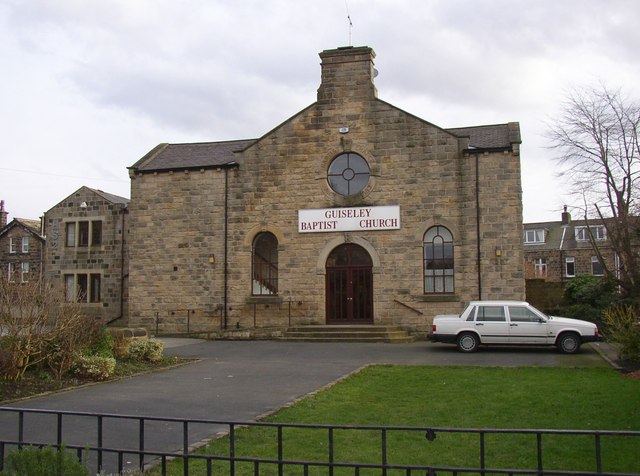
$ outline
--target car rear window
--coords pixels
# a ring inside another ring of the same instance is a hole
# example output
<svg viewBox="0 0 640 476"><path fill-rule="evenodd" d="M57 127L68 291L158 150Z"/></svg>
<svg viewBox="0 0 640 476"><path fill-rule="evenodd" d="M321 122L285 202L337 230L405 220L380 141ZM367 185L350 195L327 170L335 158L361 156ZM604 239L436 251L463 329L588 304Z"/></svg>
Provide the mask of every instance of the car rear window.
<svg viewBox="0 0 640 476"><path fill-rule="evenodd" d="M476 321L493 321L495 322L506 321L505 311L503 306L478 306L477 312Z"/></svg>

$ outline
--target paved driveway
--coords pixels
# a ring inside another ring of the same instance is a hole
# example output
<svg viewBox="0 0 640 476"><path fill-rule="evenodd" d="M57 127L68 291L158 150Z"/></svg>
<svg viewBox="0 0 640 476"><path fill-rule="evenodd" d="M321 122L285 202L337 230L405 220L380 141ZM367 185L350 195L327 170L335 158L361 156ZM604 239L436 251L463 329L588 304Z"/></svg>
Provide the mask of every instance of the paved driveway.
<svg viewBox="0 0 640 476"><path fill-rule="evenodd" d="M199 360L193 363L168 370L31 399L9 405L13 407L71 411L232 421L250 421L322 388L369 364L509 366L607 366L605 362L592 346L586 345L579 355L562 355L552 348L483 348L475 354L461 354L451 345L422 342L410 344L301 343L265 341L208 341L188 339L165 339L165 353ZM180 424L166 423L145 429L145 433L151 440L145 448L181 448ZM105 446L137 445L137 422L113 421L110 426L105 422ZM39 442L55 442L54 419L43 416L26 418L25 440L36 438ZM78 418L65 419L63 440L68 444L87 444L87 434L95 434L95 425ZM17 438L15 417L0 413L0 438ZM198 441L226 428L218 425L192 429L189 435L191 442Z"/></svg>

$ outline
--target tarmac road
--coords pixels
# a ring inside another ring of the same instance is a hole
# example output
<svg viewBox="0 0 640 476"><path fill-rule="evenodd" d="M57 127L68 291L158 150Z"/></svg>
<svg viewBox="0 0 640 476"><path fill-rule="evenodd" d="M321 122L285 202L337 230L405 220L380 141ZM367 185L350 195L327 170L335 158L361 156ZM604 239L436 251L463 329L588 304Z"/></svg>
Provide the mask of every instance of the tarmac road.
<svg viewBox="0 0 640 476"><path fill-rule="evenodd" d="M578 355L564 355L549 347L486 347L473 354L460 354L453 345L419 342L410 344L302 343L270 341L208 341L193 339L164 339L165 353L199 360L173 369L38 397L7 405L16 408L38 409L243 422L255 420L307 395L331 384L369 364L440 365L571 367L589 367L610 365L592 345L585 345ZM182 437L180 423L165 422L146 426L146 449L181 449ZM137 447L137 421L104 420L105 438L103 446ZM63 440L68 445L84 445L95 440L95 423L80 417L64 417ZM55 442L55 419L49 415L26 416L24 439L47 443ZM0 438L17 438L17 417L0 411ZM189 442L194 443L227 429L222 424L190 429Z"/></svg>

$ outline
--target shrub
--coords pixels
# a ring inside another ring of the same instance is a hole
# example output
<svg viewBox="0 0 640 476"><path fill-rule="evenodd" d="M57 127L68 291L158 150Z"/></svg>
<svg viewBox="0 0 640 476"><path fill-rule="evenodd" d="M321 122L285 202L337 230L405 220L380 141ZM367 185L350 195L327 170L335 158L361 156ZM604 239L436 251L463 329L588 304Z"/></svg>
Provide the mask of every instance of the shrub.
<svg viewBox="0 0 640 476"><path fill-rule="evenodd" d="M607 337L620 345L620 358L636 361L640 361L640 319L636 315L635 310L631 305L623 306L619 305L610 307L604 311L604 321Z"/></svg>
<svg viewBox="0 0 640 476"><path fill-rule="evenodd" d="M47 365L58 377L67 370L73 359L74 354L87 345L86 332L89 320L83 316L77 303L67 303L64 299L64 292L50 283L40 280L34 280L18 285L9 282L5 276L0 276L0 328L4 336L0 344L2 348L2 378L15 381L21 379L29 368L39 365Z"/></svg>
<svg viewBox="0 0 640 476"><path fill-rule="evenodd" d="M84 316L77 315L74 319L67 321L64 326L60 326L50 332L45 348L46 357L44 362L49 369L59 379L72 368L81 354L91 355L96 354L106 357L113 357L112 352L109 351L109 342L103 340L104 327L96 321Z"/></svg>
<svg viewBox="0 0 640 476"><path fill-rule="evenodd" d="M123 359L128 357L128 349L131 342L132 338L125 336L123 332L115 332L111 334L113 343L113 350L114 356L119 359Z"/></svg>
<svg viewBox="0 0 640 476"><path fill-rule="evenodd" d="M585 274L577 276L568 282L565 288L565 299L568 304L587 304L595 308L604 309L616 299L616 287L613 280L606 278L600 278L592 275Z"/></svg>
<svg viewBox="0 0 640 476"><path fill-rule="evenodd" d="M585 320L600 325L602 321L602 309L597 308L589 304L574 304L560 308L557 314L551 313L553 315L559 315L565 317Z"/></svg>
<svg viewBox="0 0 640 476"><path fill-rule="evenodd" d="M64 374L70 369L77 358L78 353L77 353L76 349L66 346L60 341L52 341L45 347L46 355L45 364L57 379L61 379Z"/></svg>
<svg viewBox="0 0 640 476"><path fill-rule="evenodd" d="M144 474L141 470L137 469L126 469L119 473L108 473L101 470L97 475L98 476L144 476Z"/></svg>
<svg viewBox="0 0 640 476"><path fill-rule="evenodd" d="M162 342L156 339L136 339L129 344L128 351L128 357L135 360L144 360L152 362L158 362L162 360L162 355L164 346Z"/></svg>
<svg viewBox="0 0 640 476"><path fill-rule="evenodd" d="M110 377L114 372L116 364L115 358L111 357L105 357L94 355L82 355L73 363L73 372L80 377L88 378L98 380L104 380Z"/></svg>
<svg viewBox="0 0 640 476"><path fill-rule="evenodd" d="M62 447L60 450L49 447L38 447L30 446L25 448L10 451L7 455L4 462L4 470L1 474L9 476L89 476L89 471L78 459L75 455L68 452Z"/></svg>
<svg viewBox="0 0 640 476"><path fill-rule="evenodd" d="M2 348L2 343L0 337L0 376L4 376L4 375L8 374L12 367L12 357L10 352Z"/></svg>
<svg viewBox="0 0 640 476"><path fill-rule="evenodd" d="M112 336L104 326L100 326L96 331L93 337L93 341L87 351L88 355L94 355L104 357L114 357L114 340Z"/></svg>
<svg viewBox="0 0 640 476"><path fill-rule="evenodd" d="M133 340L128 344L127 349L127 357L133 360L144 360L146 349L146 340L138 339L137 340Z"/></svg>
<svg viewBox="0 0 640 476"><path fill-rule="evenodd" d="M617 294L615 282L609 278L600 278L592 275L584 274L577 276L569 281L566 285L564 293L564 299L565 305L560 308L557 314L567 317L586 320L602 326L603 313L604 309L616 302L620 302L620 296Z"/></svg>

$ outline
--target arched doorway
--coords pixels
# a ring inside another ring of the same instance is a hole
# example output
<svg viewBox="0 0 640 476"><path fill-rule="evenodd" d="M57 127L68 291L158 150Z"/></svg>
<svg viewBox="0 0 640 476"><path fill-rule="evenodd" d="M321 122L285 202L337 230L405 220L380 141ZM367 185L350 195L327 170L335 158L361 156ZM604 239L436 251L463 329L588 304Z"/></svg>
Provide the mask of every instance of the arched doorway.
<svg viewBox="0 0 640 476"><path fill-rule="evenodd" d="M373 266L371 257L365 249L355 244L342 244L334 249L327 258L326 265L326 324L373 324Z"/></svg>

